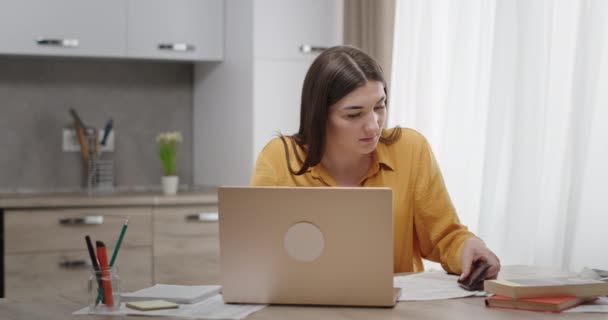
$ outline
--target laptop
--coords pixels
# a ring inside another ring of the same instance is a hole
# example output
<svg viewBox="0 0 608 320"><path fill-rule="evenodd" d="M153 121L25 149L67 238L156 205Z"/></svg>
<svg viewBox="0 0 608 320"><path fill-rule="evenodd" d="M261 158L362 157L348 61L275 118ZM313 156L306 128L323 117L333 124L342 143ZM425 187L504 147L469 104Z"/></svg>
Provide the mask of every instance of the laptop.
<svg viewBox="0 0 608 320"><path fill-rule="evenodd" d="M289 304L394 307L401 290L393 287L393 236L392 191L388 188L292 187L222 187L218 189L219 202L220 270L223 299L227 303Z"/></svg>

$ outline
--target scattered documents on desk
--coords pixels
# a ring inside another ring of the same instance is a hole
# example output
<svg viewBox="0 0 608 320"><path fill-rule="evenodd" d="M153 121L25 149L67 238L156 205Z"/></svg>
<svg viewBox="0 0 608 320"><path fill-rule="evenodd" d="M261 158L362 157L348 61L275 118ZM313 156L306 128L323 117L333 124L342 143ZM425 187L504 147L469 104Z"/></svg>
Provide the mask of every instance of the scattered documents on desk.
<svg viewBox="0 0 608 320"><path fill-rule="evenodd" d="M115 311L95 312L97 313L90 312L88 306L73 313L75 315L101 315L116 316L135 315L158 316L163 316L175 318L194 319L213 319L238 320L243 319L251 314L260 310L266 307L266 305L238 304L224 304L221 294L217 294L207 299L193 304L180 304L178 309L171 309L147 311L140 311L128 308L122 302L119 310Z"/></svg>
<svg viewBox="0 0 608 320"><path fill-rule="evenodd" d="M566 310L563 312L569 312L576 313L580 312L591 313L608 313L608 297L599 297L597 300L581 305L571 309Z"/></svg>
<svg viewBox="0 0 608 320"><path fill-rule="evenodd" d="M486 296L486 293L482 291L468 291L460 288L457 282L458 276L454 275L449 275L442 271L429 271L410 275L394 277L394 286L402 289L398 301L419 301L436 300L467 297L474 296Z"/></svg>
<svg viewBox="0 0 608 320"><path fill-rule="evenodd" d="M199 302L219 293L222 287L218 285L199 285L195 286L179 285L156 284L156 285L133 292L125 293L121 293L121 301L128 302L150 300L164 300L176 303L185 304L189 304Z"/></svg>

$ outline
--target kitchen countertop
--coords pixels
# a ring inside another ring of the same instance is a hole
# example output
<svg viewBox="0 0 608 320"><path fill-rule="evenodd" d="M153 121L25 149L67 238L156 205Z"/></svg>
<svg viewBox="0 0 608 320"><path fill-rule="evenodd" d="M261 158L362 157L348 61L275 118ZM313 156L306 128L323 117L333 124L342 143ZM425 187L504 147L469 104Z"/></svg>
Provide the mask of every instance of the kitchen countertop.
<svg viewBox="0 0 608 320"><path fill-rule="evenodd" d="M55 208L84 207L143 206L195 205L217 204L217 188L209 186L181 187L176 196L167 196L162 194L161 187L133 187L127 188L119 187L108 190L89 192L85 189L30 190L0 191L0 209Z"/></svg>

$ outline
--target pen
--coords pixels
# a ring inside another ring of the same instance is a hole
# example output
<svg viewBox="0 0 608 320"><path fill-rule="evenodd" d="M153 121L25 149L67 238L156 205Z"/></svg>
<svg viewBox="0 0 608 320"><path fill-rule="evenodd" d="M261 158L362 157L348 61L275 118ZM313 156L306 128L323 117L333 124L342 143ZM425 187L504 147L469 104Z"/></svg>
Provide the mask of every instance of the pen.
<svg viewBox="0 0 608 320"><path fill-rule="evenodd" d="M85 238L87 246L92 264L95 271L97 271L99 270L99 266L94 251L91 240L89 235L86 235Z"/></svg>
<svg viewBox="0 0 608 320"><path fill-rule="evenodd" d="M110 271L108 264L107 254L105 244L101 241L96 241L97 254L99 261L100 268L102 276L102 280L103 294L106 306L113 307L113 302Z"/></svg>
<svg viewBox="0 0 608 320"><path fill-rule="evenodd" d="M91 240L89 235L86 235L85 238L89 254L94 270L95 275L98 281L98 287L99 289L98 298L103 294L102 289L102 285L101 278L99 275L99 266L93 247ZM100 299L96 300L96 304L98 304Z"/></svg>

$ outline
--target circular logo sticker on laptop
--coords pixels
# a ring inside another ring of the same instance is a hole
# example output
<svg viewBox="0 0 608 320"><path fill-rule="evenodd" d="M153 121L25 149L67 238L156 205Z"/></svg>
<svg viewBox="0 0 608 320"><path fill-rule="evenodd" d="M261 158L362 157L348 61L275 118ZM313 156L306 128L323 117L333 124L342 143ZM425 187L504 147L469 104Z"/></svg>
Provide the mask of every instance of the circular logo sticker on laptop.
<svg viewBox="0 0 608 320"><path fill-rule="evenodd" d="M325 239L320 229L314 224L307 222L298 222L290 227L285 234L284 241L284 247L290 257L302 262L312 262L320 256L324 248Z"/></svg>

